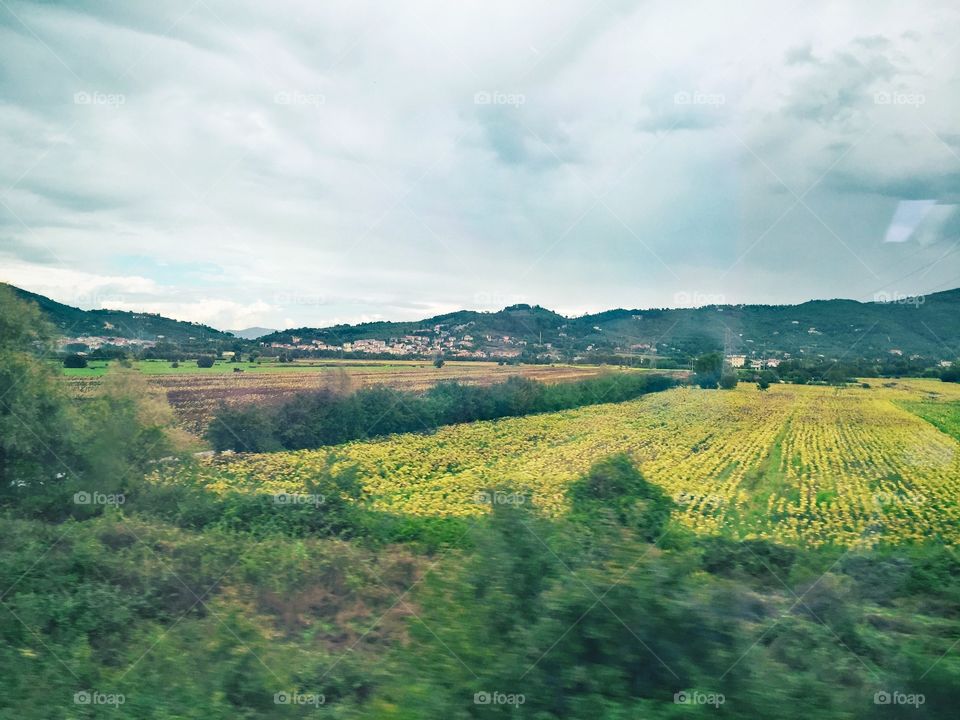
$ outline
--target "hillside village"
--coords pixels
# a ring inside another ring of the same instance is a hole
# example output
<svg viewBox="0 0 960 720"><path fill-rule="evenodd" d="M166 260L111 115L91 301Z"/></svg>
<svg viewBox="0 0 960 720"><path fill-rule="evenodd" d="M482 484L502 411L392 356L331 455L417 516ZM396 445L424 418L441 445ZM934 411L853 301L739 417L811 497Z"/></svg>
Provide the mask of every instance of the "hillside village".
<svg viewBox="0 0 960 720"><path fill-rule="evenodd" d="M475 337L466 331L468 325L460 325L448 330L441 324L436 324L430 329L384 340L375 338L362 338L335 344L322 339L312 339L308 341L297 335L292 335L289 342L271 342L268 346L276 350L356 353L382 355L426 357L440 355L462 359L510 359L519 357L527 345L527 341L507 335L486 334L482 337Z"/></svg>

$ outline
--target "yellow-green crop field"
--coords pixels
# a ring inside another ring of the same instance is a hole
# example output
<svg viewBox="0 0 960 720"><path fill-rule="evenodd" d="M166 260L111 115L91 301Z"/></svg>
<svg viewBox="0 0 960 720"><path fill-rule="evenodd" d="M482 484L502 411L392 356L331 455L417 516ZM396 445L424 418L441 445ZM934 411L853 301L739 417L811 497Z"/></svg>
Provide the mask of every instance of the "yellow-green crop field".
<svg viewBox="0 0 960 720"><path fill-rule="evenodd" d="M871 381L871 388L776 385L763 393L747 383L732 391L681 388L618 404L600 405L556 413L446 427L431 434L407 434L316 450L240 456L203 465L200 475L212 491L297 492L330 461L335 468L355 467L371 505L380 510L418 515L473 516L490 509L476 501L477 493L493 487L511 487L548 515L566 512L565 487L598 459L617 452L628 452L646 477L677 499L679 520L695 531L813 545L864 546L931 539L954 545L960 540L960 448L956 439L926 419L960 407L960 386L929 380Z"/></svg>

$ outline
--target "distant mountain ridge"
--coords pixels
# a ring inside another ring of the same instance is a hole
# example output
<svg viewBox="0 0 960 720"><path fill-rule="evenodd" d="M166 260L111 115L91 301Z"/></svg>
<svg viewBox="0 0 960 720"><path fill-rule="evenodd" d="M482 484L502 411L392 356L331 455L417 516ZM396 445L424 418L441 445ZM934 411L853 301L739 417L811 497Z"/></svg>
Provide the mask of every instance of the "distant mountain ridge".
<svg viewBox="0 0 960 720"><path fill-rule="evenodd" d="M697 308L629 310L617 309L571 318L539 306L515 305L493 312L463 310L414 321L386 321L318 328L310 327L279 331L256 327L230 333L200 324L175 320L154 314L111 310L82 310L12 286L18 296L36 303L62 334L72 337L87 335L119 337L184 344L241 339L269 344L308 344L314 341L336 346L365 339L385 340L420 335L472 338L474 346L523 348L525 354L549 353L566 359L588 353L631 353L667 355L687 355L718 348L755 357L816 357L880 357L920 355L927 358L950 360L960 357L960 288L886 303L838 299L810 301L795 305L714 305Z"/></svg>
<svg viewBox="0 0 960 720"><path fill-rule="evenodd" d="M261 337L278 332L275 328L255 327L250 327L239 330L231 330L225 331L237 337L247 340L255 340Z"/></svg>
<svg viewBox="0 0 960 720"><path fill-rule="evenodd" d="M848 353L860 357L879 357L920 355L930 358L955 359L960 353L960 288L923 296L897 299L891 302L863 302L842 299L814 300L796 305L713 305L696 308L616 309L570 318L539 306L515 305L496 312L459 311L412 322L378 322L320 328L306 327L283 331L259 338L264 343L290 343L296 337L302 342L320 341L336 345L368 337L386 340L431 331L438 326L474 337L479 344L503 336L565 356L589 352L656 352L661 355L696 353L718 348L753 356L837 357Z"/></svg>

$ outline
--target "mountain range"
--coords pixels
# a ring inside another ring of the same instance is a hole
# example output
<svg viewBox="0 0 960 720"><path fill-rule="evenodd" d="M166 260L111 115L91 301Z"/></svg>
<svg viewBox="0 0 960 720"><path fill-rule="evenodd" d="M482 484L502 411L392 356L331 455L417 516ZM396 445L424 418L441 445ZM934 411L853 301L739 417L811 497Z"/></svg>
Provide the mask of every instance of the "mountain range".
<svg viewBox="0 0 960 720"><path fill-rule="evenodd" d="M72 337L91 335L160 340L175 344L234 341L239 338L269 344L302 344L317 341L337 346L363 339L385 340L420 335L462 338L469 335L476 347L498 347L506 343L567 358L587 352L623 352L686 355L717 348L753 356L842 357L886 358L898 355L950 360L960 357L960 289L884 302L862 302L841 299L815 300L795 305L712 305L698 308L618 309L570 318L539 306L515 305L496 312L459 311L416 321L364 323L323 328L307 327L273 332L263 327L229 333L204 325L170 319L154 314L112 310L82 310L18 288L12 288L18 296L36 303L62 334Z"/></svg>
<svg viewBox="0 0 960 720"><path fill-rule="evenodd" d="M454 333L471 335L481 346L490 338L506 337L542 347L549 342L550 350L564 356L586 352L649 352L655 349L659 355L688 355L715 349L755 356L838 357L846 355L878 359L895 355L918 355L934 359L954 359L960 356L960 288L924 296L902 297L886 302L860 302L846 299L814 300L796 305L711 305L697 308L617 309L570 318L538 306L515 305L493 313L461 311L412 322L381 322L283 331L259 338L263 342L290 342L293 337L336 344L364 338L386 339L424 332L440 326Z"/></svg>

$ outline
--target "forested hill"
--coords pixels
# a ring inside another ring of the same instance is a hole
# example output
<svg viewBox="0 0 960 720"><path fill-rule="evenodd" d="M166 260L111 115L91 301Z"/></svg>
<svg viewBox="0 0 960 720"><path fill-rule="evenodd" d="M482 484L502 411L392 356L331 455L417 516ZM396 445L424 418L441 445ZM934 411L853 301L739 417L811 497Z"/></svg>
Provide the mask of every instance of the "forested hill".
<svg viewBox="0 0 960 720"><path fill-rule="evenodd" d="M861 302L840 299L811 301L797 305L714 305L691 309L612 310L571 318L538 306L515 305L496 312L459 311L417 321L368 323L320 328L307 327L271 333L257 340L264 343L306 343L317 340L336 345L363 339L388 339L414 335L471 337L476 348L501 346L522 347L531 353L547 351L567 358L588 352L650 352L654 347L660 356L683 356L720 348L753 356L807 356L881 358L896 355L952 360L960 354L960 288L929 295L888 302ZM19 297L36 303L62 334L73 337L91 335L164 341L178 345L234 339L230 334L204 325L174 320L156 314L109 310L82 310L15 287L11 288Z"/></svg>
<svg viewBox="0 0 960 720"><path fill-rule="evenodd" d="M194 341L217 340L228 340L232 337L226 333L204 325L171 319L156 314L103 309L93 310L84 310L57 302L49 298L12 286L8 286L19 298L35 303L62 335L70 337L91 336L112 337L155 341L161 339L172 344L188 344Z"/></svg>
<svg viewBox="0 0 960 720"><path fill-rule="evenodd" d="M432 332L438 326L451 333L472 335L481 346L487 337L508 336L535 346L549 343L555 351L567 352L631 350L641 352L655 346L660 354L685 354L723 347L732 352L767 355L777 354L870 357L917 354L933 358L953 359L960 354L960 289L889 302L862 302L840 299L811 301L797 305L714 305L691 309L612 310L571 319L539 306L515 305L496 312L459 311L414 322L381 322L282 331L260 338L265 342L290 342L294 336L306 342L316 339L335 344L366 338L386 339L412 334Z"/></svg>

